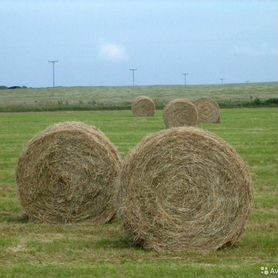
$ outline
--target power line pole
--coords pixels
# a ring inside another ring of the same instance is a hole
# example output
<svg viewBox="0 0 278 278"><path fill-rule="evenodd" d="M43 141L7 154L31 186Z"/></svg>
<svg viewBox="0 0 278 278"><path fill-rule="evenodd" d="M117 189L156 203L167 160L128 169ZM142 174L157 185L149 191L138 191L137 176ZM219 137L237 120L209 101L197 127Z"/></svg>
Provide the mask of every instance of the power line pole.
<svg viewBox="0 0 278 278"><path fill-rule="evenodd" d="M52 63L52 67L53 81L53 89L55 86L55 63L58 63L58 60L51 60L47 62Z"/></svg>
<svg viewBox="0 0 278 278"><path fill-rule="evenodd" d="M224 83L224 78L220 78L221 82L221 85L225 84Z"/></svg>
<svg viewBox="0 0 278 278"><path fill-rule="evenodd" d="M184 76L184 85L186 88L187 82L187 77L188 73L186 72L181 74L185 75Z"/></svg>
<svg viewBox="0 0 278 278"><path fill-rule="evenodd" d="M135 71L137 71L137 68L132 68L128 69L132 72L132 82L134 88L135 85Z"/></svg>

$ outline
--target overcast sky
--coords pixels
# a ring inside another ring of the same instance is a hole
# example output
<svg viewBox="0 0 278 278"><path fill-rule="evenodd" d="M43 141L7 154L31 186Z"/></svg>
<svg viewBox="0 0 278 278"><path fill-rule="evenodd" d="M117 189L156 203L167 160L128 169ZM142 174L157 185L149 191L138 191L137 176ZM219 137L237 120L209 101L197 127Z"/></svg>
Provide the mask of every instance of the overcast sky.
<svg viewBox="0 0 278 278"><path fill-rule="evenodd" d="M250 81L255 82L272 81L277 80L277 0L181 0L163 1L142 0L138 1L126 0L80 1L22 0L6 1L0 0L0 85L23 85L35 87L51 86L52 78L51 66L47 61L55 59L60 60L56 67L56 82L58 86L105 85L131 85L131 73L128 69L132 67L138 68L136 75L136 85L160 84L179 84L183 82L182 72L188 72L188 83L195 84L218 83L222 77L229 83Z"/></svg>

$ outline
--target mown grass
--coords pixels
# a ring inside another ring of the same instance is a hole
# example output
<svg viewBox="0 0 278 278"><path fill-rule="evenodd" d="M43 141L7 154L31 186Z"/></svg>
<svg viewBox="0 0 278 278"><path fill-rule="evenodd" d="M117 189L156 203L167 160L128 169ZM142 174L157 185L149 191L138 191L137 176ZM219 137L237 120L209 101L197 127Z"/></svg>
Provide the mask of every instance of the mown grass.
<svg viewBox="0 0 278 278"><path fill-rule="evenodd" d="M277 94L277 83L270 83L229 84L223 85L195 85L185 87L183 86L149 86L123 87L68 87L46 88L32 88L9 90L0 90L0 111L5 112L10 112L15 111L19 112L26 111L57 111L61 110L65 111L98 110L125 110L130 109L131 103L134 98L140 95L145 95L151 97L156 103L157 108L161 109L170 100L177 98L188 98L192 100L205 96L211 97L217 101L222 108L237 107L244 107L277 106L278 101Z"/></svg>
<svg viewBox="0 0 278 278"><path fill-rule="evenodd" d="M18 157L25 145L32 136L54 122L70 120L76 120L95 125L103 131L119 149L123 156L145 136L164 128L161 112L157 112L154 118L134 118L129 111L70 112L0 113L0 277L261 277L260 267L265 266L277 268L278 247L277 231L277 110L272 108L250 109L243 109L223 109L221 124L199 126L217 134L233 145L236 149L249 164L255 190L255 200L250 220L243 238L236 246L209 253L196 253L192 252L159 254L133 246L131 242L123 232L119 221L106 225L96 227L88 224L68 225L50 225L29 223L22 215L22 211L16 194L15 175L15 168Z"/></svg>

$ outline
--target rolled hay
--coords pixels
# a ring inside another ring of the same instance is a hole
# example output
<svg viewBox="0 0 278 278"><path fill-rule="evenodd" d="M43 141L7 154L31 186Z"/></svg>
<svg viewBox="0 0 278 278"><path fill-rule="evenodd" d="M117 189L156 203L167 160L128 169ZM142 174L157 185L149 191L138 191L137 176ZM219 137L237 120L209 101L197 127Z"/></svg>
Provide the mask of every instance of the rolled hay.
<svg viewBox="0 0 278 278"><path fill-rule="evenodd" d="M194 103L187 99L177 99L171 101L165 106L163 114L165 126L168 128L172 127L187 126L195 126L197 123L198 117L198 113L197 109L194 104Z"/></svg>
<svg viewBox="0 0 278 278"><path fill-rule="evenodd" d="M154 116L155 112L155 105L154 101L150 98L145 96L139 96L133 101L132 106L132 111L134 116L143 116L141 117L148 116Z"/></svg>
<svg viewBox="0 0 278 278"><path fill-rule="evenodd" d="M16 174L17 185L21 204L29 218L34 221L50 223L64 223L79 222L85 220L98 224L106 223L112 219L116 212L114 199L119 180L119 174L121 167L121 161L117 150L101 131L95 128L79 122L65 122L51 126L43 132L32 139L20 158L19 159Z"/></svg>
<svg viewBox="0 0 278 278"><path fill-rule="evenodd" d="M220 123L220 108L217 102L207 97L203 97L195 101L194 102L194 103L198 111L198 120L199 122L208 123Z"/></svg>
<svg viewBox="0 0 278 278"><path fill-rule="evenodd" d="M119 196L121 202L119 213L123 221L124 229L129 233L136 243L148 249L159 251L193 251L200 250L204 251L215 250L223 246L234 244L243 233L250 210L252 198L251 181L247 166L235 150L223 140L212 134L200 129L191 127L178 127L159 132L143 140L130 154L123 166Z"/></svg>

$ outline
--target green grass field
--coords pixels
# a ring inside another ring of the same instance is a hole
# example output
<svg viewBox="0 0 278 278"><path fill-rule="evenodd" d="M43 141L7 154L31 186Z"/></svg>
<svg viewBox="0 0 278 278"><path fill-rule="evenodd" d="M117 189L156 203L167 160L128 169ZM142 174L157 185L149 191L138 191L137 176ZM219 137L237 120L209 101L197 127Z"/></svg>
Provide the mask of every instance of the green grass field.
<svg viewBox="0 0 278 278"><path fill-rule="evenodd" d="M123 156L145 136L164 128L161 111L157 112L154 118L134 118L129 111L60 112L6 113L0 113L0 277L262 277L260 267L264 266L277 268L278 249L277 228L277 112L276 108L243 108L239 109L223 109L221 124L207 125L199 125L217 134L233 145L250 166L255 190L255 200L250 220L243 238L236 246L209 253L166 253L160 254L132 246L130 240L123 234L120 221L97 227L89 224L61 225L50 225L29 223L22 216L22 211L16 194L15 171L17 160L22 150L30 138L50 124L61 121L73 120L82 121L96 126L102 130L119 149Z"/></svg>
<svg viewBox="0 0 278 278"><path fill-rule="evenodd" d="M67 87L45 88L35 88L8 90L0 90L0 112L20 111L50 111L65 110L69 111L76 110L102 110L129 109L132 101L136 96L145 95L151 97L155 102L157 107L161 108L170 100L177 98L187 98L194 100L204 96L210 96L219 103L221 107L231 107L269 105L274 106L275 101L277 104L277 83L272 82L268 83L229 84L223 85L194 85L185 87L183 86L149 86L123 87Z"/></svg>

